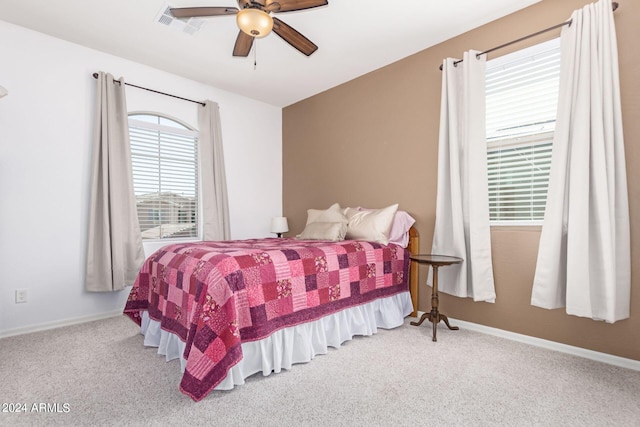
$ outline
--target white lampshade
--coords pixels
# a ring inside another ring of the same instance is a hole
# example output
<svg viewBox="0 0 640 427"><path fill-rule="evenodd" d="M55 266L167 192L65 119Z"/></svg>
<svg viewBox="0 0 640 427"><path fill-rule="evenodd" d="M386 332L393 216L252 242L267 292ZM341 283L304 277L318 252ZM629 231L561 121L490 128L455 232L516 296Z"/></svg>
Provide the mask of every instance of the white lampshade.
<svg viewBox="0 0 640 427"><path fill-rule="evenodd" d="M0 99L8 94L8 90L4 87L0 85Z"/></svg>
<svg viewBox="0 0 640 427"><path fill-rule="evenodd" d="M279 234L284 233L289 231L288 226L287 218L285 217L273 217L271 221L271 232Z"/></svg>
<svg viewBox="0 0 640 427"><path fill-rule="evenodd" d="M253 8L248 8L239 11L237 14L237 25L243 32L252 37L261 38L266 36L271 32L273 25L273 20L269 14L259 9Z"/></svg>

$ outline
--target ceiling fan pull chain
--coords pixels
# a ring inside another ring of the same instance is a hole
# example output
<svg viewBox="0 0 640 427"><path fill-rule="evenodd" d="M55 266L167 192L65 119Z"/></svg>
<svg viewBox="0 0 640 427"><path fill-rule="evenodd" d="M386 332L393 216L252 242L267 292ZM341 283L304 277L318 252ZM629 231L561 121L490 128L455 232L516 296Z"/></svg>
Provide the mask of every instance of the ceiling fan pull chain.
<svg viewBox="0 0 640 427"><path fill-rule="evenodd" d="M253 45L254 53L254 72L257 68L257 40L254 40L254 47Z"/></svg>

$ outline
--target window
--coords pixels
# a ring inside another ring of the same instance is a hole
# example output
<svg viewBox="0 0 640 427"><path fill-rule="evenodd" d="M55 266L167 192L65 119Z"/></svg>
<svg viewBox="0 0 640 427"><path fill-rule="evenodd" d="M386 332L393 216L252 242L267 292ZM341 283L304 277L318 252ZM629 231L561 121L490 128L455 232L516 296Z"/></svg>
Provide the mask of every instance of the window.
<svg viewBox="0 0 640 427"><path fill-rule="evenodd" d="M137 209L143 240L151 240L177 238L197 238L199 234L198 213L198 132L174 120L162 116L150 114L130 114L129 125L134 188Z"/></svg>
<svg viewBox="0 0 640 427"><path fill-rule="evenodd" d="M558 38L487 62L486 85L486 123L488 154L488 179L490 219L493 225L540 225L544 216L557 107L560 66L560 43Z"/></svg>

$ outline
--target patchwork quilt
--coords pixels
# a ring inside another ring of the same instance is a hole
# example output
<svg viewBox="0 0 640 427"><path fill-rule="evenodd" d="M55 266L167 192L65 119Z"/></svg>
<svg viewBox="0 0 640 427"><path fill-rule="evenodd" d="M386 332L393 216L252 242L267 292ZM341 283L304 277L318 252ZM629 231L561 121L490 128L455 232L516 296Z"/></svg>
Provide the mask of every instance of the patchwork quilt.
<svg viewBox="0 0 640 427"><path fill-rule="evenodd" d="M163 247L146 260L130 292L124 313L140 326L141 312L147 311L150 318L160 322L163 329L179 336L186 344L184 355L186 366L180 386L181 391L198 402L226 377L227 372L242 359L241 343L265 338L278 329L315 320L334 312L406 291L408 287L409 252L399 246L360 241L333 242L284 238L261 239L173 244Z"/></svg>

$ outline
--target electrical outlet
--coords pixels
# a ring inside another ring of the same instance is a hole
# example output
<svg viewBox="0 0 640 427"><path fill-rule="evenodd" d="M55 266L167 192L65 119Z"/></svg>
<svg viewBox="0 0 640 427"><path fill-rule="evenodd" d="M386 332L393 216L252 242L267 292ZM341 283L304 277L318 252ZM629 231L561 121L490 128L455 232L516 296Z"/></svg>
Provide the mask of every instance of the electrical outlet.
<svg viewBox="0 0 640 427"><path fill-rule="evenodd" d="M15 292L15 303L26 303L28 299L27 289L16 289Z"/></svg>

